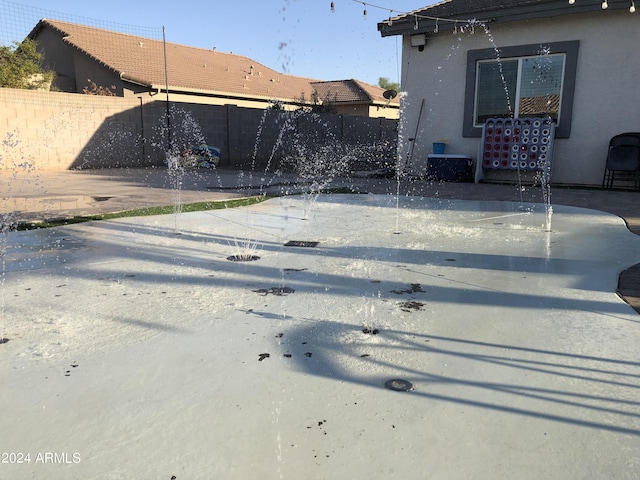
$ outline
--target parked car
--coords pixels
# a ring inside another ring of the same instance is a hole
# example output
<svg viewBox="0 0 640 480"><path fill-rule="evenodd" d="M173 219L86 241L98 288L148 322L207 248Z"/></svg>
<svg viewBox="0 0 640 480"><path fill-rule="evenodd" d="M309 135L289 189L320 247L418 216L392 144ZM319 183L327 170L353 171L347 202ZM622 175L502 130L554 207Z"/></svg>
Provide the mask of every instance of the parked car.
<svg viewBox="0 0 640 480"><path fill-rule="evenodd" d="M180 163L185 167L208 168L216 168L220 162L221 156L221 149L217 147L202 144L197 146L190 146L184 149L181 153L181 159Z"/></svg>

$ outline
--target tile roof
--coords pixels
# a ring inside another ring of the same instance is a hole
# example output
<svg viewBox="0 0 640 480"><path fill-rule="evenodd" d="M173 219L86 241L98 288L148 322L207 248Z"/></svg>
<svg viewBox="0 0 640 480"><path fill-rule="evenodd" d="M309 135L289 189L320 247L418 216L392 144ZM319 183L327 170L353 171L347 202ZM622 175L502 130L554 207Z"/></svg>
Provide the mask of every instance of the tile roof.
<svg viewBox="0 0 640 480"><path fill-rule="evenodd" d="M524 97L520 98L520 106L519 111L520 115L526 115L535 116L553 113L557 114L560 110L560 95L545 95L547 96L529 97Z"/></svg>
<svg viewBox="0 0 640 480"><path fill-rule="evenodd" d="M254 96L292 100L301 96L303 91L307 97L311 94L310 79L281 74L247 57L217 51L186 46L167 42L166 47L168 84L170 88L232 93L244 96ZM156 88L165 86L164 50L162 41L61 21L42 19L30 36L34 36L40 28L50 27L62 34L64 41L99 63L117 73L125 80Z"/></svg>
<svg viewBox="0 0 640 480"><path fill-rule="evenodd" d="M317 80L280 73L245 56L166 42L166 48L168 84L170 89L224 94L248 98L252 97L293 101L302 97L310 99ZM28 36L34 39L43 28L51 28L63 35L63 41L119 75L123 80L154 88L162 88L166 85L164 65L164 46L162 41L56 20L42 19ZM350 79L368 93L372 100L382 96L383 89Z"/></svg>
<svg viewBox="0 0 640 480"><path fill-rule="evenodd" d="M367 84L354 79L347 80L318 82L311 82L311 84L317 92L321 99L328 98L336 102L368 103L381 104L393 103L398 105L399 101L397 98L389 101L383 97L384 89Z"/></svg>

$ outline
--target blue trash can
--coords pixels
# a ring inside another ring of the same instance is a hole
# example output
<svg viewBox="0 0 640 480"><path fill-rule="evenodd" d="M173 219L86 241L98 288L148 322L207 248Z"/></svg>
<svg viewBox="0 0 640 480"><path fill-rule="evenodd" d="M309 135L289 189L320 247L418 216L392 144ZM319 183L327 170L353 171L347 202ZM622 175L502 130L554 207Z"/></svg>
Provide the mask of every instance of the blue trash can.
<svg viewBox="0 0 640 480"><path fill-rule="evenodd" d="M433 142L433 153L436 154L443 154L445 153L446 143L442 142Z"/></svg>

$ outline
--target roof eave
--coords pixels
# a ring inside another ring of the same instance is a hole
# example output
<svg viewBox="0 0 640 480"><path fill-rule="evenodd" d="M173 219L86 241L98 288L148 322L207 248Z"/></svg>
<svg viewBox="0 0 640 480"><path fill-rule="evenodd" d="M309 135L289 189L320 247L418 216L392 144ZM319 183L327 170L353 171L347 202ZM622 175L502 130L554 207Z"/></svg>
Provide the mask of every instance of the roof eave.
<svg viewBox="0 0 640 480"><path fill-rule="evenodd" d="M468 9L464 12L447 15L439 15L435 8L433 12L428 8L420 11L413 15L399 17L378 23L377 27L382 37L401 35L429 34L452 31L457 27L459 29L468 24L478 26L520 21L555 17L565 15L602 11L601 0L583 0L572 5L567 2L561 2L509 7L497 9L474 10ZM607 10L629 10L628 4L619 2L610 4ZM416 14L418 27L416 30ZM436 18L425 18L432 16Z"/></svg>
<svg viewBox="0 0 640 480"><path fill-rule="evenodd" d="M127 75L124 72L120 74L120 79L125 82L148 88L154 89L154 86L142 79L138 79Z"/></svg>
<svg viewBox="0 0 640 480"><path fill-rule="evenodd" d="M283 98L275 96L255 95L255 94L226 91L211 90L169 85L168 87L169 93L179 94L180 93L195 95L224 98L230 98L242 100L253 100L263 102L269 102L275 100L281 101L287 103L299 103L299 100L292 98ZM167 90L167 86L163 84L152 84L148 86L153 90L165 92Z"/></svg>

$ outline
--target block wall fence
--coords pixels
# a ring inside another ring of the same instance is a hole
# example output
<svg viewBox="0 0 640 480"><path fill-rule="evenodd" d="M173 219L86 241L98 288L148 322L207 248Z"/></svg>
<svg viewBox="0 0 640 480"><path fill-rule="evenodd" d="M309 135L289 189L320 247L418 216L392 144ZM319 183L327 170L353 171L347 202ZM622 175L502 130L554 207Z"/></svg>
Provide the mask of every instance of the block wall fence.
<svg viewBox="0 0 640 480"><path fill-rule="evenodd" d="M313 114L244 108L233 105L220 106L189 103L175 103L151 97L113 97L0 88L0 170L8 171L24 165L37 170L55 170L161 166L165 164L165 154L171 137L175 143L189 143L192 135L181 136L185 117L194 119L206 142L222 149L221 168L256 169L279 169L284 156L291 153L291 143L295 140L299 152L300 142L307 143L303 148L312 149L320 143L335 143L343 148L378 145L378 155L395 158L397 143L397 120L344 115Z"/></svg>

